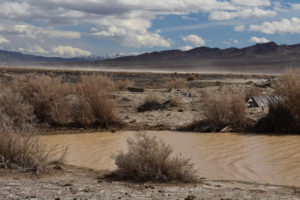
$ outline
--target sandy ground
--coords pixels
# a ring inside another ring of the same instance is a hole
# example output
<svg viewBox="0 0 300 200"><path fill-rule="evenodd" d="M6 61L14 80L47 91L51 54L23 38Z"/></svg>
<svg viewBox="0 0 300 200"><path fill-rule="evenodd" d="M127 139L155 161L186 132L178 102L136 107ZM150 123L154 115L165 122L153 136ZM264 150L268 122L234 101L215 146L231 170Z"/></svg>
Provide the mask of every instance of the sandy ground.
<svg viewBox="0 0 300 200"><path fill-rule="evenodd" d="M242 182L224 181L214 181L204 180L198 183L192 184L162 184L146 183L142 184L136 183L109 181L101 178L102 172L76 168L69 166L65 166L63 171L56 172L40 177L27 173L16 172L9 170L0 170L0 198L4 200L23 199L39 200L46 199L64 200L85 199L103 199L107 200L112 199L181 199L191 200L196 199L216 199L220 200L247 199L255 199L300 199L300 188L269 185L261 185Z"/></svg>
<svg viewBox="0 0 300 200"><path fill-rule="evenodd" d="M127 124L127 128L147 130L175 130L180 127L188 125L195 121L198 121L204 119L203 112L203 92L208 91L214 94L220 92L220 86L210 86L205 88L191 88L173 89L171 92L166 89L147 89L143 92L118 91L114 93L117 99L117 103L121 118ZM173 99L179 99L179 105L172 107L167 107L166 109L142 112L137 112L137 108L144 102L144 99L151 93L159 97L160 102L164 102ZM262 110L261 108L249 108L247 109L248 117L255 120L258 119L267 113L266 109ZM245 84L228 85L225 87L231 88L235 93L247 90L252 86ZM263 94L270 94L272 90L271 88L263 88Z"/></svg>

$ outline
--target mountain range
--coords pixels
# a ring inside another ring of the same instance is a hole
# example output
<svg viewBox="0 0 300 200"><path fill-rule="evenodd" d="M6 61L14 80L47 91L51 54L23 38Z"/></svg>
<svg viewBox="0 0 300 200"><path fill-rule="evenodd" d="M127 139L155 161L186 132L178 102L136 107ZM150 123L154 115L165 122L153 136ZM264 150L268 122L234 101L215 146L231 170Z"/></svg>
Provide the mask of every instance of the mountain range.
<svg viewBox="0 0 300 200"><path fill-rule="evenodd" d="M0 51L0 64L5 65L49 65L73 67L98 67L110 69L115 69L126 70L130 69L137 70L151 70L182 71L223 72L261 72L274 73L281 72L286 68L295 68L300 67L300 44L290 45L278 45L272 41L268 43L258 44L240 49L238 48L230 48L224 49L204 47L199 47L188 51L174 50L170 50L158 52L145 53L140 55L132 56L126 56L109 59L98 57L81 57L73 58L47 57L28 55L15 52L4 51Z"/></svg>

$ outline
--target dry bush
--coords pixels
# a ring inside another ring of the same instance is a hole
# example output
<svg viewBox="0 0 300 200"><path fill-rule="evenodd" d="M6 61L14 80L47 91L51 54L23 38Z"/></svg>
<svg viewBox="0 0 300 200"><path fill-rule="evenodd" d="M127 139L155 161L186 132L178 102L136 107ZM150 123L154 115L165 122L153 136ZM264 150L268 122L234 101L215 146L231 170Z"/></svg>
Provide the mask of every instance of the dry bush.
<svg viewBox="0 0 300 200"><path fill-rule="evenodd" d="M245 127L246 117L246 108L245 99L243 94L225 94L219 93L221 94L208 94L205 100L204 113L205 118L207 119L212 129L218 131L226 126L230 126L237 129Z"/></svg>
<svg viewBox="0 0 300 200"><path fill-rule="evenodd" d="M14 131L20 130L27 131L28 126L32 126L30 124L34 123L35 117L32 106L23 100L23 97L19 94L15 92L10 88L6 88L0 91L0 110L1 114L0 123L2 127L10 127L14 129Z"/></svg>
<svg viewBox="0 0 300 200"><path fill-rule="evenodd" d="M299 131L299 124L294 117L290 110L290 109L284 101L277 99L278 100L272 99L274 100L270 100L269 106L269 110L268 114L264 117L258 120L258 121L253 128L254 133L255 132L262 132L277 133L281 133L294 132Z"/></svg>
<svg viewBox="0 0 300 200"><path fill-rule="evenodd" d="M176 89L185 88L187 87L187 81L185 79L181 78L172 78L172 79L168 81L165 83L165 87L171 91L172 89Z"/></svg>
<svg viewBox="0 0 300 200"><path fill-rule="evenodd" d="M138 112L142 112L156 110L164 109L165 107L166 106L162 104L160 99L157 95L156 93L149 93L145 98L142 104L137 108Z"/></svg>
<svg viewBox="0 0 300 200"><path fill-rule="evenodd" d="M190 163L190 159L185 159L180 156L172 157L173 150L170 146L159 140L155 137L144 134L139 134L133 139L128 139L128 145L129 149L127 153L121 152L116 156L115 161L118 168L115 174L118 178L131 180L138 181L152 181L167 182L174 181L187 182L191 182L196 181L196 177L194 168L192 163Z"/></svg>
<svg viewBox="0 0 300 200"><path fill-rule="evenodd" d="M168 100L164 102L164 105L168 105L170 107L175 107L180 106L181 102L180 98L176 97L177 98L173 98Z"/></svg>
<svg viewBox="0 0 300 200"><path fill-rule="evenodd" d="M263 118L259 120L254 128L254 131L266 132L285 133L299 132L300 128L300 70L289 70L283 75L278 79L274 86L275 91L274 94L275 97L269 100L269 110L268 115Z"/></svg>
<svg viewBox="0 0 300 200"><path fill-rule="evenodd" d="M42 75L37 76L32 76L22 77L14 81L12 85L13 90L21 95L25 101L29 103L33 107L34 113L36 117L39 122L45 122L57 124L63 124L68 123L71 113L71 109L68 103L67 98L72 91L68 84L63 84L59 78L53 78L48 76Z"/></svg>
<svg viewBox="0 0 300 200"><path fill-rule="evenodd" d="M195 75L193 74L189 74L187 78L187 81L194 81L195 79Z"/></svg>
<svg viewBox="0 0 300 200"><path fill-rule="evenodd" d="M42 172L48 168L50 163L57 162L62 162L64 157L60 155L59 159L52 159L56 156L51 149L48 149L47 145L41 141L38 137L35 137L36 129L28 123L28 126L22 126L27 128L27 130L21 129L16 129L16 127L12 126L13 122L8 122L13 120L3 113L1 113L0 128L0 167L9 168L15 168L23 170L30 170L37 173Z"/></svg>
<svg viewBox="0 0 300 200"><path fill-rule="evenodd" d="M89 126L93 125L106 127L120 125L121 123L115 103L115 101L109 97L109 92L115 88L114 84L109 78L100 76L96 76L92 77L87 77L83 78L81 82L77 84L77 96L78 100L75 102L73 116L75 119L75 121L85 126Z"/></svg>
<svg viewBox="0 0 300 200"><path fill-rule="evenodd" d="M253 86L251 86L251 87L245 90L245 100L248 101L251 97L256 96L258 96L262 94L262 90L260 88Z"/></svg>
<svg viewBox="0 0 300 200"><path fill-rule="evenodd" d="M126 90L130 87L135 87L136 85L134 81L127 79L125 80L120 80L116 82L116 84L120 91L121 90Z"/></svg>

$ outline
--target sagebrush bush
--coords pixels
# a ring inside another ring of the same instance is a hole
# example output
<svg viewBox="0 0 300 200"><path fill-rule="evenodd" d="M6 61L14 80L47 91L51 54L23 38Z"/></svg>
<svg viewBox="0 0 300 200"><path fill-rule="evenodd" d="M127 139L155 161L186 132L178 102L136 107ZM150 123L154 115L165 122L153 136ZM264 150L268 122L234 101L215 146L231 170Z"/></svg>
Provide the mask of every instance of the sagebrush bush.
<svg viewBox="0 0 300 200"><path fill-rule="evenodd" d="M130 87L135 87L136 85L134 81L127 79L123 80L120 80L116 82L116 86L117 85L119 90L126 90Z"/></svg>
<svg viewBox="0 0 300 200"><path fill-rule="evenodd" d="M186 80L182 78L175 78L171 79L165 83L165 87L171 91L173 89L177 89L186 88L187 86L187 80Z"/></svg>
<svg viewBox="0 0 300 200"><path fill-rule="evenodd" d="M10 118L9 116L4 113L0 113L0 167L5 168L14 168L24 170L28 170L32 171L36 173L42 172L48 169L50 163L55 162L63 162L63 155L58 157L60 159L54 159L55 155L52 150L48 148L46 144L41 141L35 134L37 131L33 124L27 124L28 122L24 121L16 127L14 121L14 117Z"/></svg>
<svg viewBox="0 0 300 200"><path fill-rule="evenodd" d="M204 102L205 106L204 107L204 115L207 121L210 123L211 129L218 131L226 126L230 126L237 129L241 129L245 126L246 118L246 109L245 98L243 94L222 94L224 93L214 94L211 93L206 95Z"/></svg>
<svg viewBox="0 0 300 200"><path fill-rule="evenodd" d="M157 139L156 137L145 134L137 134L134 139L128 139L128 153L121 152L116 156L115 161L118 168L115 173L118 178L137 181L172 182L170 181L191 182L196 181L197 177L193 165L190 161L190 159L187 159L180 156L172 156L173 151L171 147L163 142Z"/></svg>
<svg viewBox="0 0 300 200"><path fill-rule="evenodd" d="M78 124L82 126L101 126L105 127L119 125L121 124L115 104L115 102L110 96L110 92L114 91L116 87L114 83L107 77L101 76L97 76L83 77L81 81L75 84L63 82L60 78L55 78L44 75L29 75L31 76L21 77L15 80L14 80L12 84L7 86L7 88L11 88L13 94L16 95L15 99L20 98L23 106L28 105L33 111L33 116L39 124L45 122L51 125L63 125ZM15 115L18 119L29 120L26 118ZM24 115L28 112L24 112L22 114ZM0 98L0 105L1 103L1 96ZM18 109L16 104L16 109Z"/></svg>
<svg viewBox="0 0 300 200"><path fill-rule="evenodd" d="M254 128L254 131L266 132L285 133L292 133L300 131L300 70L289 70L277 80L273 87L275 91L273 97L269 101L269 111L267 115L258 121Z"/></svg>
<svg viewBox="0 0 300 200"><path fill-rule="evenodd" d="M138 112L142 112L156 110L164 109L165 107L166 106L162 104L160 99L156 93L149 93L145 98L141 105L137 108L137 109Z"/></svg>
<svg viewBox="0 0 300 200"><path fill-rule="evenodd" d="M120 125L121 123L118 113L118 111L116 108L115 101L109 97L109 92L113 90L115 87L114 83L108 78L99 76L95 76L93 77L87 77L83 78L81 82L77 84L77 95L78 100L74 107L76 109L73 115L78 122L85 126L93 125L106 127Z"/></svg>
<svg viewBox="0 0 300 200"><path fill-rule="evenodd" d="M0 91L0 114L1 112L0 122L1 128L8 127L10 127L14 129L14 131L27 131L29 125L30 126L34 123L35 117L34 113L33 112L33 108L31 105L24 101L23 97L19 94L15 92L11 89L11 88L7 87Z"/></svg>
<svg viewBox="0 0 300 200"><path fill-rule="evenodd" d="M62 124L67 123L71 110L67 100L66 99L72 92L68 84L63 84L59 78L53 78L49 76L43 75L33 76L22 77L13 81L12 86L13 90L21 95L26 102L30 104L33 108L36 119L41 122L45 122L57 124ZM63 105L60 104L63 103Z"/></svg>

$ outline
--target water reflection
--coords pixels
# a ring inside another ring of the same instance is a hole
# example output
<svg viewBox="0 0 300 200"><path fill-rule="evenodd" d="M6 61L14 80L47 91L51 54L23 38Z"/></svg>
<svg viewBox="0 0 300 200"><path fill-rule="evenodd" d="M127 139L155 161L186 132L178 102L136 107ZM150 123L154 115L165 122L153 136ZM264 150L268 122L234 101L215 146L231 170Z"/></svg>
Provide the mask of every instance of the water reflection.
<svg viewBox="0 0 300 200"><path fill-rule="evenodd" d="M171 145L172 145L176 153L180 153L184 156L191 157L198 171L199 176L211 179L237 180L252 181L263 183L267 183L287 185L295 185L300 186L300 136L265 136L253 135L231 134L205 134L189 133L167 132L149 132L147 133L156 135ZM127 146L126 141L128 137L134 136L134 132L121 132L117 133L99 133L93 134L63 135L43 136L42 138L50 145L58 144L60 147L67 146L69 150L65 161L69 164L97 169L107 169L111 170L115 169L114 161L111 157L120 150L126 150Z"/></svg>

